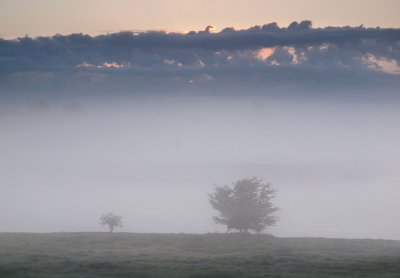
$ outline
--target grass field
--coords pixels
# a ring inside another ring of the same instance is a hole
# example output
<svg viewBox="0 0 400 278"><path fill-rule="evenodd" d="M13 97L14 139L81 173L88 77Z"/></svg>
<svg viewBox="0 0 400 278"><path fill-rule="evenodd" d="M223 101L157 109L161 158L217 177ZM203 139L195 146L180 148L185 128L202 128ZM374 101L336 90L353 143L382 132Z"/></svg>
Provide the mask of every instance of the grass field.
<svg viewBox="0 0 400 278"><path fill-rule="evenodd" d="M400 277L400 241L331 239L313 238L278 238L268 235L228 234L207 234L201 235L179 234L75 233L33 234L2 233L0 237L0 278L30 278L69 277L73 278L94 277L104 278L117 277L282 277Z"/></svg>

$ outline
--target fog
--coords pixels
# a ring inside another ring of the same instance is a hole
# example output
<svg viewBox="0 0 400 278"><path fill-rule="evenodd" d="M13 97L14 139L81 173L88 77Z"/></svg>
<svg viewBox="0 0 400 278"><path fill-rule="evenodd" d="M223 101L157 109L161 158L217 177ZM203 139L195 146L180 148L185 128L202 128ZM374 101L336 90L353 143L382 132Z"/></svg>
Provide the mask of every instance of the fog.
<svg viewBox="0 0 400 278"><path fill-rule="evenodd" d="M400 239L400 224L398 220L400 184L400 147L400 112L397 101L373 101L361 98L342 98L338 100L317 98L273 98L265 96L208 96L131 97L84 99L34 99L2 103L0 121L0 190L0 232L44 232L105 231L99 223L100 215L109 211L123 216L122 232L188 233L225 232L225 228L214 223L212 218L216 213L209 204L207 194L217 185L229 184L241 178L257 177L272 183L277 192L274 204L280 208L277 214L281 220L266 232L279 236L299 237L303 236Z"/></svg>

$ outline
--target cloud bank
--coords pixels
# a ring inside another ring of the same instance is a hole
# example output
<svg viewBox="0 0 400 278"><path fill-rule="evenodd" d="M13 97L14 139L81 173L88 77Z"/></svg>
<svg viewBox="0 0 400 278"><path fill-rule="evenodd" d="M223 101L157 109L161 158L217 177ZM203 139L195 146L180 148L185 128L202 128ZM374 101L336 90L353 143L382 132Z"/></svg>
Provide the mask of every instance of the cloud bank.
<svg viewBox="0 0 400 278"><path fill-rule="evenodd" d="M91 36L82 34L58 35L47 37L25 37L12 40L0 39L0 89L5 90L29 88L52 89L83 87L119 88L125 90L159 89L167 87L171 89L197 87L233 86L273 88L283 86L324 87L347 86L370 87L371 85L392 87L400 85L400 29L390 29L355 27L340 27L312 28L311 21L294 22L287 27L280 27L275 23L252 27L245 30L226 28L215 34L213 26L208 26L204 31L183 33L168 33L160 31L138 32L122 32L96 36Z"/></svg>

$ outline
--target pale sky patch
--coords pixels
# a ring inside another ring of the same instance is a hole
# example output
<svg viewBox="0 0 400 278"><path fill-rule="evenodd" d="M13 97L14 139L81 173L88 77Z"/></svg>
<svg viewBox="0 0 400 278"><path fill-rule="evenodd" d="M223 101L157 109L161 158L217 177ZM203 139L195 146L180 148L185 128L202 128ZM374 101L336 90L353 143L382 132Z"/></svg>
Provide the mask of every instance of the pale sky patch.
<svg viewBox="0 0 400 278"><path fill-rule="evenodd" d="M400 7L400 1L394 0L372 0L368 1L360 0L347 1L343 0L305 0L301 1L289 0L276 1L256 0L194 0L190 1L180 0L174 0L172 6L169 0L150 0L146 1L132 0L87 0L83 1L73 0L2 0L0 4L0 37L9 38L28 35L32 36L77 33L87 33L92 35L129 30L163 30L168 31L205 30L206 26L217 26L216 31L229 26L236 27L240 29L275 21L281 26L287 26L293 21L300 21L306 19L313 21L315 27L351 25L356 26L363 24L367 27L400 27L400 20L398 14Z"/></svg>

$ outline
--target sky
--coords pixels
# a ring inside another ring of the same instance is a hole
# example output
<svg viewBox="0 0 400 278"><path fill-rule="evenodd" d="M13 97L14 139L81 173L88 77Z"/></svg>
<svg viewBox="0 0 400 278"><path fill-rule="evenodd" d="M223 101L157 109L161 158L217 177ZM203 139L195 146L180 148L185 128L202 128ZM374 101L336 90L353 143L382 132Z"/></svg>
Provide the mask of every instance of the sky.
<svg viewBox="0 0 400 278"><path fill-rule="evenodd" d="M293 21L309 20L313 21L316 27L352 25L357 26L363 24L368 27L400 27L400 21L398 14L400 3L396 0L354 0L350 1L342 0L333 1L329 0L306 0L302 1L290 0L275 1L259 0L195 0L191 1L179 0L170 1L166 0L150 0L146 1L128 0L81 0L0 0L0 37L11 38L28 35L32 36L77 33L85 33L94 35L125 30L156 30L177 31L181 32L195 30L202 30L209 25L215 26L217 30L227 27L233 27L241 29L272 22L276 22L282 26L287 26Z"/></svg>
<svg viewBox="0 0 400 278"><path fill-rule="evenodd" d="M399 1L173 1L122 1L0 0L0 154L0 220L0 232L49 232L100 231L99 216L110 211L124 216L124 232L173 232L204 233L225 230L212 222L213 211L206 197L215 184L222 185L255 176L273 184L278 192L274 201L279 208L279 223L268 231L277 236L302 236L400 239L400 225L398 221L400 177L399 170L400 42Z"/></svg>

